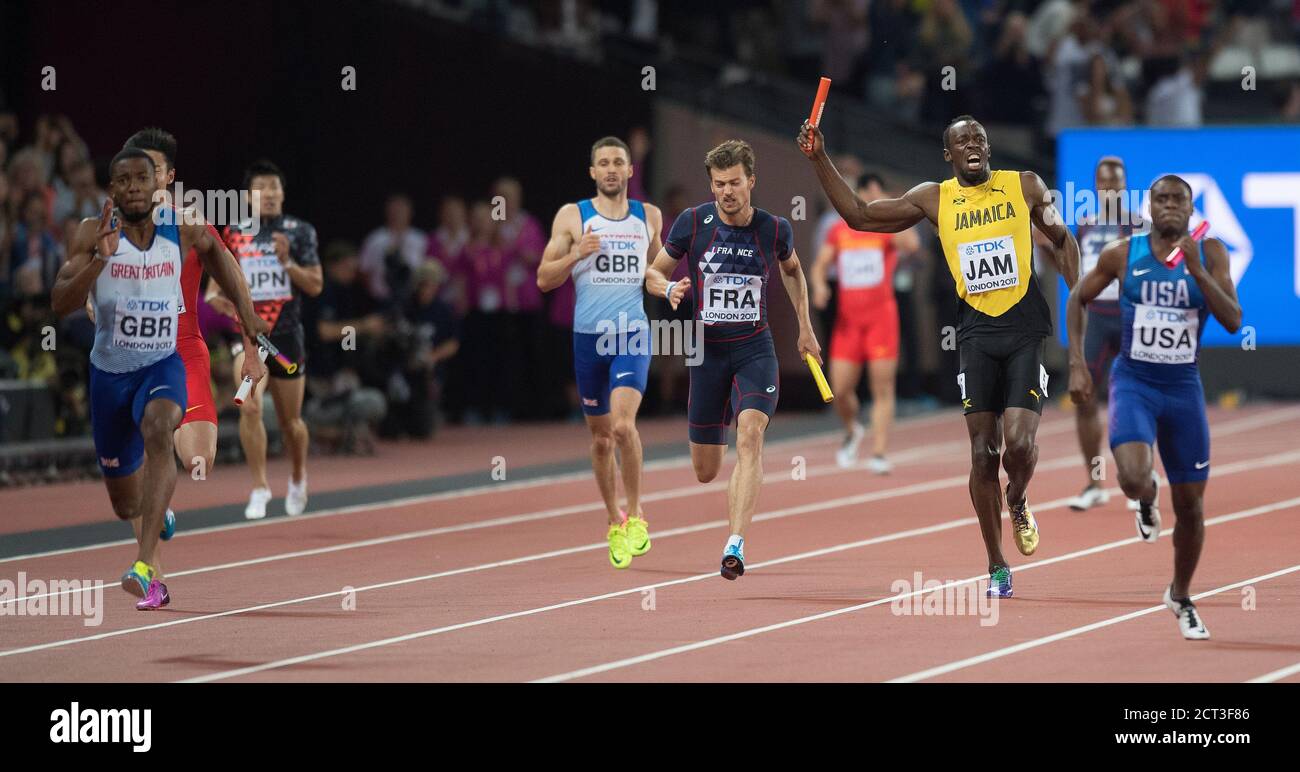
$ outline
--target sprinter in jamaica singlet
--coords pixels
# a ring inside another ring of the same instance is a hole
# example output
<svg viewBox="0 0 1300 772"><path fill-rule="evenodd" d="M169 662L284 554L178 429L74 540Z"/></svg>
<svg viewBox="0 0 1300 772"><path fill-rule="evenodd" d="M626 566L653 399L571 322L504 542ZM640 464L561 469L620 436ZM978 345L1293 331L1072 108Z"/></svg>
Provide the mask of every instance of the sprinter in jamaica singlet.
<svg viewBox="0 0 1300 772"><path fill-rule="evenodd" d="M1050 314L1033 267L1031 222L1051 240L1051 256L1070 287L1078 281L1079 247L1050 201L1044 182L1034 172L992 171L989 167L990 148L985 130L972 116L962 115L950 122L943 135L943 158L952 165L954 176L941 183L923 182L900 198L866 202L857 197L826 155L822 133L805 121L796 140L801 150L810 157L827 196L849 226L862 231L899 232L925 219L936 226L958 296L959 385L972 449L970 493L980 524L988 559L990 597L1012 597L1011 571L1001 551L1002 494L999 483L999 463L1006 468L1009 480L1005 494L1019 551L1030 556L1038 548L1038 529L1025 497L1038 455L1035 436L1047 390L1047 375L1041 363L1044 339L1052 332Z"/></svg>

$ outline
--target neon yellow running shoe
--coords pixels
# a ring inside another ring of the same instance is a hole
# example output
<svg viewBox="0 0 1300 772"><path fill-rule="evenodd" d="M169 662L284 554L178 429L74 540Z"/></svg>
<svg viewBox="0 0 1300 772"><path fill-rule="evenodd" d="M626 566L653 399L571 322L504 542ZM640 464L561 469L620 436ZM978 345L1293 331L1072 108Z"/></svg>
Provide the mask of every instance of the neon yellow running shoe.
<svg viewBox="0 0 1300 772"><path fill-rule="evenodd" d="M137 560L123 575L121 579L122 589L137 597L144 598L150 585L154 578L155 572L153 568L145 562Z"/></svg>
<svg viewBox="0 0 1300 772"><path fill-rule="evenodd" d="M617 569L624 569L630 566L633 557L628 547L627 530L625 525L610 525L607 535L609 547L608 555L611 565Z"/></svg>
<svg viewBox="0 0 1300 772"><path fill-rule="evenodd" d="M630 552L633 557L641 556L647 553L651 547L651 542L648 532L648 522L641 516L629 516L625 522L626 534Z"/></svg>

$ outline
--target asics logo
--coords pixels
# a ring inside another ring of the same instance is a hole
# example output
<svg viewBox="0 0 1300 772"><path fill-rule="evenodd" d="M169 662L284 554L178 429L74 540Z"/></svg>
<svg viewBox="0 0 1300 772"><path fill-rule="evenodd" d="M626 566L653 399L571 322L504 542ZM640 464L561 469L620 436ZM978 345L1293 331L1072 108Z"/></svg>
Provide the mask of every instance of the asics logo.
<svg viewBox="0 0 1300 772"><path fill-rule="evenodd" d="M707 224L711 222L713 218L713 217L712 213L703 220L704 224Z"/></svg>
<svg viewBox="0 0 1300 772"><path fill-rule="evenodd" d="M767 387L766 391L769 393L773 393L776 389L777 388L773 385L768 387Z"/></svg>

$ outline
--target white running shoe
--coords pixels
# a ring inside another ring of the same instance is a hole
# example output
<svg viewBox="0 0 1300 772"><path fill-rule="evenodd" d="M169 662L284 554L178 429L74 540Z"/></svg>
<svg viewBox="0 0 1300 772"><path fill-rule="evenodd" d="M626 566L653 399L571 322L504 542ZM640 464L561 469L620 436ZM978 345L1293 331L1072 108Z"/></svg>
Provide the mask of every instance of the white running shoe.
<svg viewBox="0 0 1300 772"><path fill-rule="evenodd" d="M1070 499L1067 503L1070 509L1077 511L1082 511L1105 504L1109 501L1110 495L1103 487L1096 485L1089 485L1078 495Z"/></svg>
<svg viewBox="0 0 1300 772"><path fill-rule="evenodd" d="M1140 508L1140 502L1135 499L1127 499L1127 507L1129 511L1137 512ZM1153 469L1152 474L1153 480L1154 478L1159 485L1159 476Z"/></svg>
<svg viewBox="0 0 1300 772"><path fill-rule="evenodd" d="M836 457L838 466L845 469L853 467L857 460L859 447L866 433L866 427L859 423L855 423L845 439L841 447L837 452Z"/></svg>
<svg viewBox="0 0 1300 772"><path fill-rule="evenodd" d="M249 502L245 510L245 518L251 520L263 519L266 515L266 507L272 497L272 491L268 488L254 488L250 494Z"/></svg>
<svg viewBox="0 0 1300 772"><path fill-rule="evenodd" d="M1210 633L1199 616L1197 609L1190 599L1176 601L1172 598L1171 586L1167 586L1163 598L1164 604L1178 617L1179 627L1184 638L1190 640L1206 640L1210 638Z"/></svg>
<svg viewBox="0 0 1300 772"><path fill-rule="evenodd" d="M291 478L289 482L285 503L286 513L290 516L300 515L304 512L307 502L307 484L305 476L301 483L295 483Z"/></svg>
<svg viewBox="0 0 1300 772"><path fill-rule="evenodd" d="M870 471L878 475L888 475L892 470L892 463L882 456L873 456L867 461L867 466Z"/></svg>
<svg viewBox="0 0 1300 772"><path fill-rule="evenodd" d="M1135 515L1135 521L1138 534L1141 539L1149 544L1157 541L1161 528L1161 518L1158 505L1159 501L1159 480L1153 471L1152 478L1157 491L1155 497L1148 508L1140 503Z"/></svg>

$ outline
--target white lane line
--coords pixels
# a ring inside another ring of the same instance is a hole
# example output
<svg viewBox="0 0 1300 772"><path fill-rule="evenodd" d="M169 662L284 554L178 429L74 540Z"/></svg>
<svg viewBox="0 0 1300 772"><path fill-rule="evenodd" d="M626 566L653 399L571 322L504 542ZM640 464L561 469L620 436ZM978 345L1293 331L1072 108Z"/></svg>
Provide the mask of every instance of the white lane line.
<svg viewBox="0 0 1300 772"><path fill-rule="evenodd" d="M168 573L169 577L181 577L319 555L485 528L512 525L602 509L603 502L582 504L402 533L304 550L293 551ZM899 452L892 458L900 465L915 461L931 461L940 453L966 450L969 441L958 440L922 445ZM705 485L694 484L643 495L642 501L650 502L705 494L725 487L726 482L716 482ZM1265 423L1270 425L1280 420L1276 414L1269 414L1267 423L1262 415L1226 422L1214 431L1220 437L1254 429ZM53 592L0 600L0 607L40 598L87 591L83 589ZM809 477L860 471L862 464L845 471L832 464L807 469ZM1064 420L1040 426L1039 437L1070 430L1072 421ZM769 485L793 479L786 470L765 474L763 483ZM1040 471L1055 470L1069 465L1068 459L1058 459L1038 465ZM902 491L896 495L908 495L913 492L909 487L878 491L868 495L886 495L893 491ZM232 526L220 526L212 528L187 532L193 534L227 529ZM118 579L112 577L101 580L106 584L114 584ZM873 498L849 503L866 503L877 499ZM484 567L499 567L499 563L488 563ZM1035 503L1036 512L1045 505ZM131 539L118 544L134 544ZM946 488L949 480L941 481ZM1300 407L1294 411L1300 417ZM668 532L655 532L660 536Z"/></svg>
<svg viewBox="0 0 1300 772"><path fill-rule="evenodd" d="M604 503L598 501L544 510L401 533L303 550L299 550L168 573L169 579L324 554L486 528L513 525L603 509ZM959 440L922 445L899 452L892 458L899 466L916 461L932 462L939 454L966 450L969 441ZM642 495L642 502L653 502L702 495L727 488L724 480L705 484L696 483ZM806 470L807 478L836 475L861 471L866 465L860 464L848 469L841 469L836 463L812 467ZM50 592L0 600L0 607L36 599L83 592L94 588L89 582L84 589ZM769 485L795 480L788 470L778 466L779 471L765 473L762 484ZM1070 428L1070 423L1062 421L1049 426L1048 432L1053 433ZM189 535L217 530L226 530L231 526L218 526L213 528L188 531ZM101 579L107 585L117 583L117 578ZM116 544L135 544L134 540L126 540ZM76 551L83 548L74 548L65 552Z"/></svg>
<svg viewBox="0 0 1300 772"><path fill-rule="evenodd" d="M1300 662L1248 680L1246 683L1270 683L1275 682L1287 677L1300 673Z"/></svg>
<svg viewBox="0 0 1300 772"><path fill-rule="evenodd" d="M291 518L280 517L254 521L246 521L177 532L177 539L246 528L283 525L298 522L307 522L316 518L377 511L411 505L510 491L562 482L589 479L589 471L560 474L512 483L502 483L431 494L377 501L373 503L315 511ZM1300 405L1258 414L1212 427L1212 435L1218 437L1284 422L1300 416ZM121 539L84 546L31 553L0 559L0 564L135 544L134 539ZM918 454L924 448L930 448L929 453L946 452L953 448L964 450L968 443L964 439L911 448L896 455L898 460L917 458L924 459L929 454ZM824 432L770 443L766 449L806 443L819 443L842 437L842 432ZM688 467L691 463L688 455L646 464L645 471ZM1037 436L1042 437L1064 432L1074 425L1071 418L1040 425ZM938 414L902 420L912 427L953 419L954 414L946 411ZM527 521L508 518L496 518L488 528ZM588 505L574 505L582 508L575 511L590 511L602 508L604 503L596 502ZM688 488L695 493L711 492L714 488L697 485ZM532 513L513 517L541 519L544 513ZM840 470L829 467L816 467L833 473ZM860 464L848 471L860 471L866 464ZM472 522L463 524L465 530L476 526ZM116 583L117 577L104 580ZM667 490L662 498L670 498ZM179 572L171 575L186 575Z"/></svg>
<svg viewBox="0 0 1300 772"><path fill-rule="evenodd" d="M58 640L0 652L0 658L185 624L232 616L339 596L349 591L337 590L264 604L73 638ZM782 509L756 515L755 522L779 519L823 510L922 493L966 484L967 476L954 476L949 478ZM606 549L605 541L563 549L354 588L350 592L361 592L422 582L462 574L521 564L583 552ZM927 527L894 533L799 555L751 565L749 569L818 556L975 523L975 517L967 517ZM1221 465L1212 471L1215 476L1232 474L1300 460L1300 450ZM711 572L680 580L609 593L518 613L523 616L679 583L683 581L696 581L716 576ZM725 527L728 521L719 520L655 532L655 538L661 539ZM1040 471L1072 467L1078 460L1068 457L1039 464ZM1065 506L1071 496L1033 505L1035 512L1045 512ZM449 628L453 630L485 623L479 620ZM501 621L494 617L486 621Z"/></svg>
<svg viewBox="0 0 1300 772"><path fill-rule="evenodd" d="M182 531L176 534L175 539L239 529L307 522L319 518L396 508L412 505L430 503L590 479L590 470L551 475L515 482L501 482L443 492L383 500L372 503L317 510L290 518L284 517L238 522ZM122 539L82 546L37 552L0 559L0 564L134 544L134 539ZM767 450L793 445L818 444L842 438L843 432L832 431L775 441L767 445ZM690 467L690 455L683 455L644 464L643 471L658 471ZM908 427L923 426L943 419L952 421L953 415L945 413L904 420ZM603 508L603 501L585 505L577 505L577 512ZM1059 431L1069 422L1061 421L1048 425L1050 434ZM713 489L696 484L689 489L698 492L706 492ZM913 453L931 445L924 445L899 453ZM514 524L499 517L495 525ZM864 464L844 472L866 468ZM953 445L951 441L932 445Z"/></svg>
<svg viewBox="0 0 1300 772"><path fill-rule="evenodd" d="M764 626L598 665L543 678L536 682L563 682L598 674L759 635L835 617L921 595L986 580L986 573L965 579L948 582L938 586L901 593L855 605ZM1137 536L1015 567L1016 573L1083 557L1141 542ZM1300 506L1300 497L1297 497L1204 521L1206 527L1236 520Z"/></svg>
<svg viewBox="0 0 1300 772"><path fill-rule="evenodd" d="M607 543L602 541L573 547L365 586L294 598L267 604L195 616L154 624L122 629L81 637L48 642L0 652L0 658L174 626L258 611L338 596L350 592L360 592L432 580L457 575L548 559L580 552L607 549ZM852 505L928 492L966 484L968 477L963 475L948 478L776 510L754 516L753 522L773 520ZM912 529L845 545L839 545L814 553L803 553L799 558L815 556L926 533L977 522L973 516L943 523L923 529ZM728 526L727 520L715 520L704 523L654 532L654 539L663 539ZM1038 465L1040 469L1064 468L1077 464L1077 459L1064 458ZM1035 511L1043 511L1065 504L1065 498L1035 506ZM675 580L664 584L615 592L616 595L678 583L683 580ZM695 581L717 575L710 573L695 576L685 581ZM750 568L788 561L784 558L762 564L755 564ZM589 598L558 606L575 605L594 601Z"/></svg>
<svg viewBox="0 0 1300 772"><path fill-rule="evenodd" d="M1012 655L1158 612L1169 612L1162 602L1161 604L1070 629L939 666L891 679L888 683L914 683ZM1300 564L1223 586L1192 596L1193 601L1277 578L1300 570Z"/></svg>
<svg viewBox="0 0 1300 772"><path fill-rule="evenodd" d="M695 582L717 577L716 571L586 598L577 599L538 608L519 611L365 643L240 669L192 678L184 682L205 682L226 679L328 657L336 656L503 621L665 587ZM976 518L948 522L801 553L750 565L748 570L777 565L906 538L934 533L965 525L975 524Z"/></svg>
<svg viewBox="0 0 1300 772"><path fill-rule="evenodd" d="M550 611L678 584L703 580L716 577L716 571L681 579L588 597L551 605L428 630L315 654L302 655L288 661L281 660L226 673L218 673L199 677L203 680L218 680L276 668L299 663L402 642L475 626L542 613ZM946 522L920 529L896 533L852 543L835 546L748 566L746 570L754 570L759 568L811 557L816 557L879 543L928 534L977 522L974 516ZM1018 567L1017 571L1036 566L1048 565L1065 560L1092 554L1119 546L1138 542L1137 536L1125 540L1084 550ZM1208 520L1206 526L1263 513L1272 509L1256 509ZM808 618L804 622L892 601L892 597L866 604ZM1036 506L1038 512L1066 505L1066 498L1050 504ZM1231 474L1239 470L1231 469L1226 464L1218 474ZM1300 452L1283 454L1293 460L1300 459ZM713 645L733 638L727 637L703 645ZM965 581L972 582L985 578L983 574ZM1288 505L1300 503L1300 498L1289 500ZM676 650L670 650L671 653L681 653ZM762 633L769 628L761 628ZM602 544L593 547L603 548ZM1260 467L1258 463L1252 468ZM699 649L703 646L693 645ZM803 623L797 620L795 624ZM681 651L693 650L688 648Z"/></svg>

